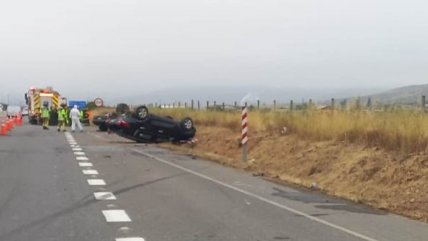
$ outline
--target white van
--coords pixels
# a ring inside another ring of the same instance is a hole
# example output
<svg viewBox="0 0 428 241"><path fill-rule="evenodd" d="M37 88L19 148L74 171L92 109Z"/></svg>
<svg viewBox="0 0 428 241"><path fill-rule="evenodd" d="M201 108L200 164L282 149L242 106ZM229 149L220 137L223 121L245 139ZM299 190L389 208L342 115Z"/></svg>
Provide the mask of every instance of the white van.
<svg viewBox="0 0 428 241"><path fill-rule="evenodd" d="M8 106L6 111L7 113L7 117L10 118L17 117L21 112L21 108L18 106Z"/></svg>

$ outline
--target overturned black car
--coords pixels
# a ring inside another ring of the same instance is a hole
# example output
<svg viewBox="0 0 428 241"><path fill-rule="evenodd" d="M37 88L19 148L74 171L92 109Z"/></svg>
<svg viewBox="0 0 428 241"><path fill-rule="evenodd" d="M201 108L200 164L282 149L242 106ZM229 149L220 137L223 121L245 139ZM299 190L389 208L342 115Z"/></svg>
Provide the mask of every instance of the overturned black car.
<svg viewBox="0 0 428 241"><path fill-rule="evenodd" d="M98 116L94 117L93 123L98 126L100 131L110 131L128 139L134 140L138 142L162 142L166 141L177 142L183 142L192 140L194 138L196 131L194 124L191 118L185 118L180 121L175 120L168 116L160 116L149 113L149 112L146 106L137 107L134 112L121 111L125 113L113 113L103 116Z"/></svg>

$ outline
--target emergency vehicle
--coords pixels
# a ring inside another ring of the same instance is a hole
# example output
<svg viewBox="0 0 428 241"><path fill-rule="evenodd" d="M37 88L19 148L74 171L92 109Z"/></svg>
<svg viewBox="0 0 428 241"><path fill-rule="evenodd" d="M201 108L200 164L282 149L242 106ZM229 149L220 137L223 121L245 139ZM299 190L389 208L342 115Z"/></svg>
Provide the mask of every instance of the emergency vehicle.
<svg viewBox="0 0 428 241"><path fill-rule="evenodd" d="M50 111L50 123L54 125L58 121L57 110L60 105L65 101L66 104L66 98L61 98L60 94L51 87L43 88L36 88L32 87L25 95L26 104L28 105L28 112L29 122L32 124L40 124L41 122L40 117L41 113L41 109L46 102Z"/></svg>

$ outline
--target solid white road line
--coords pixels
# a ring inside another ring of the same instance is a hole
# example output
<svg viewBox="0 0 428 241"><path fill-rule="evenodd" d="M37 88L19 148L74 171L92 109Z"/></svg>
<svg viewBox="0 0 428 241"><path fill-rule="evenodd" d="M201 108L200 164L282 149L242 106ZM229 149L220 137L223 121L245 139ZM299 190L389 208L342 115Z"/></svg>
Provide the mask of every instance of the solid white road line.
<svg viewBox="0 0 428 241"><path fill-rule="evenodd" d="M85 152L75 152L73 153L77 156L85 156L86 155Z"/></svg>
<svg viewBox="0 0 428 241"><path fill-rule="evenodd" d="M82 167L91 167L94 165L92 163L88 162L79 162L79 166Z"/></svg>
<svg viewBox="0 0 428 241"><path fill-rule="evenodd" d="M99 174L97 170L82 170L83 174L86 175L98 175Z"/></svg>
<svg viewBox="0 0 428 241"><path fill-rule="evenodd" d="M106 185L105 181L102 179L88 179L87 181L89 185L94 186L102 186Z"/></svg>
<svg viewBox="0 0 428 241"><path fill-rule="evenodd" d="M143 238L139 237L129 237L127 238L117 238L114 240L119 241L145 241Z"/></svg>
<svg viewBox="0 0 428 241"><path fill-rule="evenodd" d="M103 210L102 212L107 222L131 222L131 220L127 214L124 210Z"/></svg>
<svg viewBox="0 0 428 241"><path fill-rule="evenodd" d="M116 198L112 192L95 192L94 195L96 200L116 200Z"/></svg>
<svg viewBox="0 0 428 241"><path fill-rule="evenodd" d="M170 162L147 153L136 149L132 149L134 152L139 153L145 156L153 159L165 164L176 168L194 175L212 182L254 198L282 209L286 210L293 213L311 220L322 224L332 228L338 230L366 241L380 241L375 239L343 227L310 215L282 204L273 201L258 195L250 192L228 184L205 175L192 170L186 168L174 163Z"/></svg>
<svg viewBox="0 0 428 241"><path fill-rule="evenodd" d="M82 151L84 149L80 148L74 147L76 148L72 148L73 151Z"/></svg>
<svg viewBox="0 0 428 241"><path fill-rule="evenodd" d="M76 159L78 161L87 161L90 159L84 156L77 156Z"/></svg>

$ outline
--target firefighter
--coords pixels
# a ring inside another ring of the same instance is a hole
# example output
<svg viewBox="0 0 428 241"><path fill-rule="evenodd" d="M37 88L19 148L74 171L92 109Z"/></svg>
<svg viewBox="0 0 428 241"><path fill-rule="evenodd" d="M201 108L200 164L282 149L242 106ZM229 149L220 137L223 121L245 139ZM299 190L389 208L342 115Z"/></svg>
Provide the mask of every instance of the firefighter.
<svg viewBox="0 0 428 241"><path fill-rule="evenodd" d="M49 108L49 104L48 102L44 102L41 111L41 116L44 130L48 130L49 129L48 124L49 126L49 122L50 112L48 106Z"/></svg>
<svg viewBox="0 0 428 241"><path fill-rule="evenodd" d="M80 122L83 123L84 119L84 111L83 110L79 110L79 112Z"/></svg>
<svg viewBox="0 0 428 241"><path fill-rule="evenodd" d="M83 130L80 120L80 113L78 108L77 105L74 105L73 109L70 112L70 116L72 124L71 126L72 132L74 132L77 125L81 133Z"/></svg>
<svg viewBox="0 0 428 241"><path fill-rule="evenodd" d="M65 127L67 124L67 114L65 109L64 106L60 106L58 109L58 132L61 131L66 131Z"/></svg>

